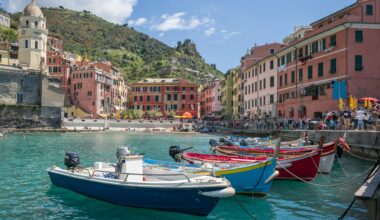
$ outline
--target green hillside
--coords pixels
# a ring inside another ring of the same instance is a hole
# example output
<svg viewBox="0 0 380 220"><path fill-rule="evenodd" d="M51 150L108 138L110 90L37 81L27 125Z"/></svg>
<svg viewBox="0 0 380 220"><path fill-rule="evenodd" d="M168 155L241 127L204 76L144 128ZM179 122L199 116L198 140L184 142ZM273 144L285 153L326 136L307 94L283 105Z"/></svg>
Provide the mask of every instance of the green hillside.
<svg viewBox="0 0 380 220"><path fill-rule="evenodd" d="M42 8L43 12L47 18L50 35L64 40L64 44L65 50L80 54L87 53L92 60L109 60L123 71L128 81L136 81L148 77L175 77L203 83L215 77L221 77L222 73L216 69L215 65L206 64L204 60L197 51L196 45L189 40L183 42L179 42L177 47L173 48L147 35L136 31L126 25L116 25L94 15L87 11L80 12L61 8ZM12 20L12 27L17 28L20 13L11 14Z"/></svg>

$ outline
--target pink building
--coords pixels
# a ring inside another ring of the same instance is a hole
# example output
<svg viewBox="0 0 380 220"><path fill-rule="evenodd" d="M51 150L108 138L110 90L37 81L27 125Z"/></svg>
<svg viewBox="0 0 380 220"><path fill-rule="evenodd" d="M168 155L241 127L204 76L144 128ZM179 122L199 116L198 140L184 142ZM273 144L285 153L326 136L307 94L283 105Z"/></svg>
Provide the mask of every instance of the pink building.
<svg viewBox="0 0 380 220"><path fill-rule="evenodd" d="M277 90L277 59L275 55L282 47L282 45L278 43L273 43L252 48L251 54L243 58L242 62L243 70L243 76L244 88L243 92L244 96L244 116L247 118L255 119L267 117L275 117L276 112ZM249 60L251 56L254 60Z"/></svg>
<svg viewBox="0 0 380 220"><path fill-rule="evenodd" d="M209 83L204 87L203 92L204 110L204 115L201 116L209 116L207 117L213 116L213 117L217 116L221 116L221 108L222 110L221 101L221 93L222 87L221 80L216 80Z"/></svg>
<svg viewBox="0 0 380 220"><path fill-rule="evenodd" d="M311 24L311 29L304 34L303 38L297 39L291 42L277 54L278 60L278 98L277 113L278 117L305 118L320 118L325 111L337 110L337 99L341 98L346 99L350 95L360 98L365 96L380 97L380 92L377 88L380 82L380 64L379 60L380 54L380 0L360 0L345 8L323 18Z"/></svg>
<svg viewBox="0 0 380 220"><path fill-rule="evenodd" d="M121 76L120 72L116 69L112 67L110 63L106 63L95 63L76 67L73 71L70 78L71 83L70 86L70 94L72 102L74 105L80 108L94 117L99 116L111 115L125 109L127 104L127 88L124 81Z"/></svg>

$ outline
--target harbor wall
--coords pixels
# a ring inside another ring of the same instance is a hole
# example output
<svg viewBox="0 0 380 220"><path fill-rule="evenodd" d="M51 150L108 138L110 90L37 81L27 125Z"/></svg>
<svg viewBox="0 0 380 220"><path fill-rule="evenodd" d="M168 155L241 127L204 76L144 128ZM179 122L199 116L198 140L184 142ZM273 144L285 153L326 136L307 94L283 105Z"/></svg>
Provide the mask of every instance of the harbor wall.
<svg viewBox="0 0 380 220"><path fill-rule="evenodd" d="M4 129L19 128L25 129L28 128L61 128L61 120L63 116L63 109L59 107L41 107L37 105L8 105L0 104L0 128Z"/></svg>

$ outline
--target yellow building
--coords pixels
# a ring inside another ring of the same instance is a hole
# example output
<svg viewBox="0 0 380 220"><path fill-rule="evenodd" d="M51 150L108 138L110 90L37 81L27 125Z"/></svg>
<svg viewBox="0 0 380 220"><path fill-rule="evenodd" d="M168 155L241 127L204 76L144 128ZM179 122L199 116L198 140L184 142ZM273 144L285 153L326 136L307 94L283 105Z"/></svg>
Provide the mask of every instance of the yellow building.
<svg viewBox="0 0 380 220"><path fill-rule="evenodd" d="M7 43L0 43L0 65L9 65L9 56L10 58L9 51L9 44Z"/></svg>

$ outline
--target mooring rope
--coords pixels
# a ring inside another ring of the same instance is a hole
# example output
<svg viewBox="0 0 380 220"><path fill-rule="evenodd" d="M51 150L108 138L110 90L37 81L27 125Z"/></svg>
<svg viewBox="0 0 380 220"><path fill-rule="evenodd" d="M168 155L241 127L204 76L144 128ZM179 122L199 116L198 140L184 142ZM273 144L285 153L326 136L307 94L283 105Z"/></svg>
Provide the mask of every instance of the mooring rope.
<svg viewBox="0 0 380 220"><path fill-rule="evenodd" d="M347 175L347 173L343 166L339 157L338 155L336 158L337 159L340 166L341 166L342 170L346 177Z"/></svg>
<svg viewBox="0 0 380 220"><path fill-rule="evenodd" d="M236 201L241 208L242 208L245 213L246 211L246 214L250 216L251 219L258 219L250 213L241 203L238 199L237 197L239 196L234 196Z"/></svg>
<svg viewBox="0 0 380 220"><path fill-rule="evenodd" d="M366 160L367 161L376 162L376 160L369 159L367 158L361 157L355 154L354 154L350 151L348 152L346 152L353 156L359 159Z"/></svg>
<svg viewBox="0 0 380 220"><path fill-rule="evenodd" d="M351 179L344 182L339 183L335 184L328 184L326 185L313 183L305 181L305 180L298 176L293 173L284 167L280 164L279 164L282 168L294 177L303 182L308 184L320 187L335 187L347 184L348 183L352 182L357 179L363 176L367 173L373 169L372 167L367 170L358 176L355 177Z"/></svg>
<svg viewBox="0 0 380 220"><path fill-rule="evenodd" d="M320 173L321 173L319 166L317 166L316 162L315 162L313 157L311 157L313 163L317 169L319 174ZM325 177L322 173L321 176L327 181L325 182L332 183L326 178L328 177ZM320 160L322 159L321 157Z"/></svg>

